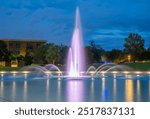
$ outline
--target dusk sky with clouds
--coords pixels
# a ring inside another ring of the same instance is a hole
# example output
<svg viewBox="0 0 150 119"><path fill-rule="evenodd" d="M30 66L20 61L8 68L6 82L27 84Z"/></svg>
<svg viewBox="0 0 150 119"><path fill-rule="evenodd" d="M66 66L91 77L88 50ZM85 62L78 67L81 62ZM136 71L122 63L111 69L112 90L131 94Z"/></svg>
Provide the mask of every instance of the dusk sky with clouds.
<svg viewBox="0 0 150 119"><path fill-rule="evenodd" d="M126 38L129 33L138 33L142 36L145 41L145 47L148 47L150 43L150 0L77 0L19 0L0 0L0 39L4 38L21 39L42 39L52 43L56 43L60 44L61 43L69 45L71 41L72 34L74 25L75 11L77 5L79 4L81 17L83 33L83 37L85 45L88 45L91 40L93 40L107 50L110 50L114 48L123 49L124 38Z"/></svg>

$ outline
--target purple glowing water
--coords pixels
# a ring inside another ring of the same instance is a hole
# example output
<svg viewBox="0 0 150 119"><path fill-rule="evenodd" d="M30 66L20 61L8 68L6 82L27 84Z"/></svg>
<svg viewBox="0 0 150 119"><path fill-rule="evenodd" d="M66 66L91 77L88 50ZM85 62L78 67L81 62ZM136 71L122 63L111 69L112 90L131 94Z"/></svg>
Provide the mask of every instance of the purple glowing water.
<svg viewBox="0 0 150 119"><path fill-rule="evenodd" d="M82 36L82 32L80 18L80 14L79 9L77 6L76 13L75 26L73 34L71 46L68 53L67 68L67 72L70 77L77 77L81 76L81 72L85 71L85 57L83 43Z"/></svg>

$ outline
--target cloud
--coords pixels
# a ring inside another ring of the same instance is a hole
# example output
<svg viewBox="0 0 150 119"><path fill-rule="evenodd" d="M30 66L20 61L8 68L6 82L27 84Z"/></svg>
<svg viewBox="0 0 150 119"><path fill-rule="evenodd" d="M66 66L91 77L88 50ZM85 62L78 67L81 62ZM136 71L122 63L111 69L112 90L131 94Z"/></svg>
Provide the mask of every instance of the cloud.
<svg viewBox="0 0 150 119"><path fill-rule="evenodd" d="M147 47L150 42L150 23L149 25L150 17L149 13L150 9L150 0L136 0L136 2L133 0L78 0L78 2L74 0L31 0L0 0L0 16L1 20L0 25L0 38L7 38L5 37L14 38L18 38L41 39L46 39L50 42L69 44L73 30L75 10L77 3L80 7L81 15L83 30L85 44L88 44L89 40L94 40L103 45L104 48L109 49L116 47L121 48L123 47L123 39L131 32L135 32L141 34L144 38L146 42Z"/></svg>
<svg viewBox="0 0 150 119"><path fill-rule="evenodd" d="M95 41L100 44L103 48L108 50L109 49L116 48L123 49L124 39L128 37L129 33L137 33L142 36L142 37L145 41L145 47L149 47L148 46L150 43L149 39L150 37L150 32L148 31L149 32L145 31L139 31L134 29L132 30L128 30L124 31L126 30L116 29L100 29L96 30L94 33L93 31L93 35L90 36L90 40L91 39Z"/></svg>

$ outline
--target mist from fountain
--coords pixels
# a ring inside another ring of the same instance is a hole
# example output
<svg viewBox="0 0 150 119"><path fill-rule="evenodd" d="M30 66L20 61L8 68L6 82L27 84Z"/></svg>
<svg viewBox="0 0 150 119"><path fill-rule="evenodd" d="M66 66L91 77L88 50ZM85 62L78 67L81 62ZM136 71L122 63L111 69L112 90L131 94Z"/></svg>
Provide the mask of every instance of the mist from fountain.
<svg viewBox="0 0 150 119"><path fill-rule="evenodd" d="M90 66L86 72L86 74L87 74L92 71L93 72L97 71L95 70L97 69L93 66Z"/></svg>
<svg viewBox="0 0 150 119"><path fill-rule="evenodd" d="M52 64L48 64L43 67L45 68L49 71L56 71L61 72L61 71L56 65Z"/></svg>
<svg viewBox="0 0 150 119"><path fill-rule="evenodd" d="M104 64L100 65L97 69L96 67L95 73L98 73L96 72L100 71L106 67L111 67L117 65L114 63L106 63L108 64Z"/></svg>

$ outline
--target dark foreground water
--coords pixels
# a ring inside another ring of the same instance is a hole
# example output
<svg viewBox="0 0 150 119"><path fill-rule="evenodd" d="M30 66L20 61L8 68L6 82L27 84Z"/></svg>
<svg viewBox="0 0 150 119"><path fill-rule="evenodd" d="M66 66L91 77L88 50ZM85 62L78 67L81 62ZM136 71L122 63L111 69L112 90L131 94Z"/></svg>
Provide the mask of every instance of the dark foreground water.
<svg viewBox="0 0 150 119"><path fill-rule="evenodd" d="M48 78L50 79L42 78L31 79L29 78L26 79L22 78L15 78L11 76L6 76L0 79L0 101L62 101L66 102L73 101L78 101L80 102L85 101L100 102L98 101L114 102L119 101L123 102L134 101L142 101L140 102L150 101L150 75L132 76L133 75L125 76L124 75L120 76L109 75L104 77L92 79L93 78L83 79L62 79L60 80L56 78Z"/></svg>

